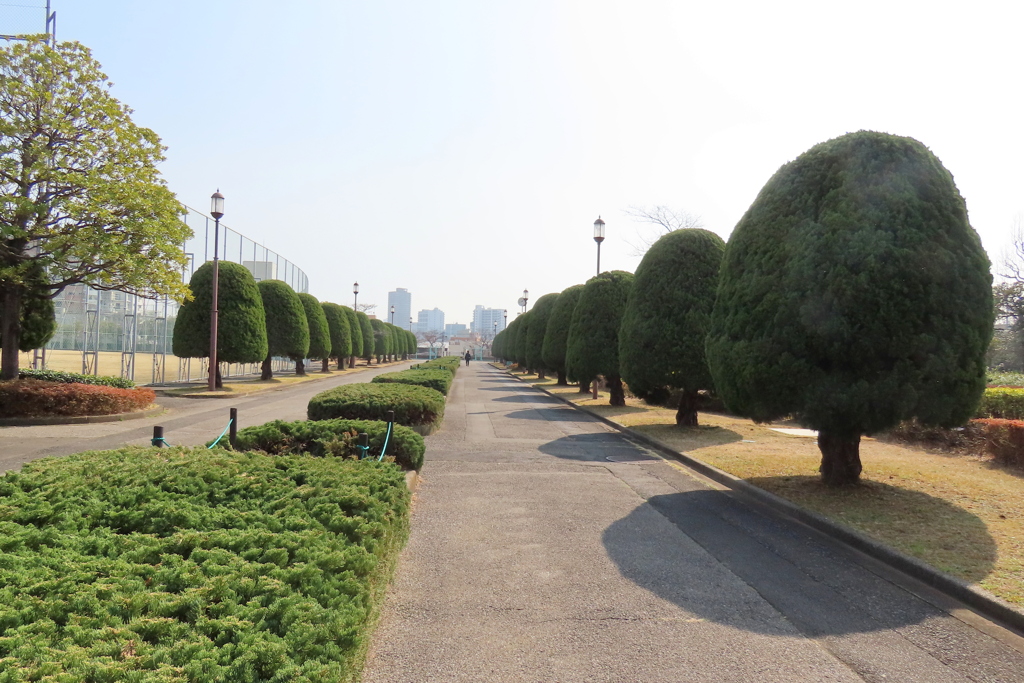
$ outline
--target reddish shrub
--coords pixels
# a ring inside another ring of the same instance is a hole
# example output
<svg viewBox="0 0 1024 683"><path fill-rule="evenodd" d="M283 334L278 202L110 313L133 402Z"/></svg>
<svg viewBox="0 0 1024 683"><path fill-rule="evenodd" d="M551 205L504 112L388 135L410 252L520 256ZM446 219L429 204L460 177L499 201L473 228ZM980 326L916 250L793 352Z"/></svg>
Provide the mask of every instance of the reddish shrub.
<svg viewBox="0 0 1024 683"><path fill-rule="evenodd" d="M1024 468L1024 421L992 418L975 420L971 423L983 425L986 441L986 450L993 455L998 462L1011 466Z"/></svg>
<svg viewBox="0 0 1024 683"><path fill-rule="evenodd" d="M145 388L125 389L95 385L57 383L30 379L0 382L0 417L37 417L57 415L64 416L105 415L143 409L155 401L154 391Z"/></svg>

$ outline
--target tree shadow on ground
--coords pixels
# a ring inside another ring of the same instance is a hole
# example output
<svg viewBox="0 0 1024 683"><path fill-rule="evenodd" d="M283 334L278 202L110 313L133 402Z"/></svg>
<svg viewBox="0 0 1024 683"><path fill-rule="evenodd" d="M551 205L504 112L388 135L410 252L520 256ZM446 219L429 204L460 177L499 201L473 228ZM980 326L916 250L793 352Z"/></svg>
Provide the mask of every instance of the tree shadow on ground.
<svg viewBox="0 0 1024 683"><path fill-rule="evenodd" d="M743 435L733 430L719 426L703 425L696 427L682 427L674 424L651 424L630 426L635 430L663 442L679 451L683 451L740 442L744 440Z"/></svg>
<svg viewBox="0 0 1024 683"><path fill-rule="evenodd" d="M788 622L813 637L892 630L945 614L902 588L857 564L857 554L840 545L831 543L795 523L765 515L746 506L726 491L696 490L654 497L605 529L601 540L624 578L702 618L753 632L784 635ZM975 540L951 551L980 553L977 578L991 570L996 556L995 546L981 519L942 500L917 498L935 514L950 517Z"/></svg>
<svg viewBox="0 0 1024 683"><path fill-rule="evenodd" d="M540 452L560 458L581 461L607 461L610 456L618 461L627 460L650 460L650 456L638 446L614 432L600 432L565 436L542 445L539 448Z"/></svg>
<svg viewBox="0 0 1024 683"><path fill-rule="evenodd" d="M506 383L502 386L486 387L480 387L476 390L483 391L505 392L514 391L527 391L528 388L519 383Z"/></svg>
<svg viewBox="0 0 1024 683"><path fill-rule="evenodd" d="M538 408L515 411L505 415L505 417L515 419L561 422L593 422L595 418L567 407L553 407L551 408Z"/></svg>
<svg viewBox="0 0 1024 683"><path fill-rule="evenodd" d="M489 401L498 402L505 402L528 403L562 405L558 400L541 394L527 393L520 393L511 395L492 398Z"/></svg>

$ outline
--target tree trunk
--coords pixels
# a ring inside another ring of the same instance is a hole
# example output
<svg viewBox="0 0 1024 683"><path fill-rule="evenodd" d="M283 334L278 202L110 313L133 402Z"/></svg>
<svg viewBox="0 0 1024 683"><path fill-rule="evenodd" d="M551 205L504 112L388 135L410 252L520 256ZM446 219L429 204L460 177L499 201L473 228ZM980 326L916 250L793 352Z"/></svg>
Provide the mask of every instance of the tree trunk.
<svg viewBox="0 0 1024 683"><path fill-rule="evenodd" d="M676 416L676 425L682 427L694 427L698 426L698 417L699 395L697 391L688 390L684 390L682 394Z"/></svg>
<svg viewBox="0 0 1024 683"><path fill-rule="evenodd" d="M339 356L337 359L337 370L345 370L346 361L347 357L343 357Z"/></svg>
<svg viewBox="0 0 1024 683"><path fill-rule="evenodd" d="M565 371L557 371L557 386L568 386L568 383Z"/></svg>
<svg viewBox="0 0 1024 683"><path fill-rule="evenodd" d="M852 485L858 482L862 467L859 454L860 435L843 435L819 431L818 444L822 457L819 469L824 485L831 487L839 487Z"/></svg>
<svg viewBox="0 0 1024 683"><path fill-rule="evenodd" d="M321 372L325 373L329 373L330 372L329 367L329 359L327 358L323 358L322 361L322 368Z"/></svg>
<svg viewBox="0 0 1024 683"><path fill-rule="evenodd" d="M262 363L261 381L266 381L272 379L273 375L272 366L272 359L269 355Z"/></svg>
<svg viewBox="0 0 1024 683"><path fill-rule="evenodd" d="M545 371L543 369L539 369L537 373L537 378L538 380L542 380L546 379Z"/></svg>
<svg viewBox="0 0 1024 683"><path fill-rule="evenodd" d="M218 362L215 372L215 389L223 389L223 384L220 366Z"/></svg>
<svg viewBox="0 0 1024 683"><path fill-rule="evenodd" d="M349 363L349 368L355 368L356 362L356 358L353 354L353 356L350 356Z"/></svg>
<svg viewBox="0 0 1024 683"><path fill-rule="evenodd" d="M590 392L590 382L579 381L579 393L583 394Z"/></svg>
<svg viewBox="0 0 1024 683"><path fill-rule="evenodd" d="M2 360L0 360L0 380L14 380L19 378L19 352L18 345L20 340L21 306L22 287L8 282L3 288L2 296L0 300L0 339L2 339Z"/></svg>
<svg viewBox="0 0 1024 683"><path fill-rule="evenodd" d="M625 406L624 388L620 377L615 374L605 379L608 388L610 397L609 402L611 406Z"/></svg>
<svg viewBox="0 0 1024 683"><path fill-rule="evenodd" d="M305 376L306 374L305 368L303 360L296 360L296 368L295 372L297 376Z"/></svg>

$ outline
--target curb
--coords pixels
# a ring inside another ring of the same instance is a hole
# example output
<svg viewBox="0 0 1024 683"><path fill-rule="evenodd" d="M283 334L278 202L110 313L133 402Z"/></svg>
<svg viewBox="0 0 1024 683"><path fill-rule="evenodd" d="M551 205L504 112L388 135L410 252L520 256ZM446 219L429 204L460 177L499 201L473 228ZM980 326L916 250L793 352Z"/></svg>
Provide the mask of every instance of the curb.
<svg viewBox="0 0 1024 683"><path fill-rule="evenodd" d="M22 417L0 418L0 427L7 426L69 425L114 422L146 418L163 412L165 408L161 406L155 406L141 411L137 411L107 415L87 416L58 416L36 417Z"/></svg>
<svg viewBox="0 0 1024 683"><path fill-rule="evenodd" d="M640 443L681 463L738 494L808 526L872 558L881 562L974 609L987 618L1024 636L1024 612L985 590L968 584L894 548L887 546L864 534L753 485L737 477L684 453L675 450L656 440L595 413L541 387L529 386L589 415ZM525 384L524 380L506 371L510 376Z"/></svg>

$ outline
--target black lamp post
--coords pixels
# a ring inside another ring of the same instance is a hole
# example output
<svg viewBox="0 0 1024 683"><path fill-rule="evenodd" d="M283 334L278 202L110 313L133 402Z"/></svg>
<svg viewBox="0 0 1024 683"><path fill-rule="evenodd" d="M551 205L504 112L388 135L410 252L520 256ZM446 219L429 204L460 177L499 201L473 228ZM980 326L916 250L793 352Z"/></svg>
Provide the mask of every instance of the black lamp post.
<svg viewBox="0 0 1024 683"><path fill-rule="evenodd" d="M594 240L597 244L597 275L600 275L600 247L605 238L605 222L599 217L594 223Z"/></svg>
<svg viewBox="0 0 1024 683"><path fill-rule="evenodd" d="M393 326L394 322L395 306L393 305L391 306L390 307L390 322Z"/></svg>
<svg viewBox="0 0 1024 683"><path fill-rule="evenodd" d="M224 214L224 197L218 190L211 197L211 214L215 220L215 239L213 263L212 293L211 304L211 324L209 358L208 391L216 391L216 381L218 360L217 355L218 333L218 318L219 272L219 220Z"/></svg>
<svg viewBox="0 0 1024 683"><path fill-rule="evenodd" d="M507 328L507 309L503 309L503 316L504 320L503 325L503 330Z"/></svg>
<svg viewBox="0 0 1024 683"><path fill-rule="evenodd" d="M523 293L523 313L525 313L527 309L528 305L528 290L524 288Z"/></svg>
<svg viewBox="0 0 1024 683"><path fill-rule="evenodd" d="M357 302L359 290L359 283L355 282L353 285L354 303L353 310L358 310L357 306Z"/></svg>

